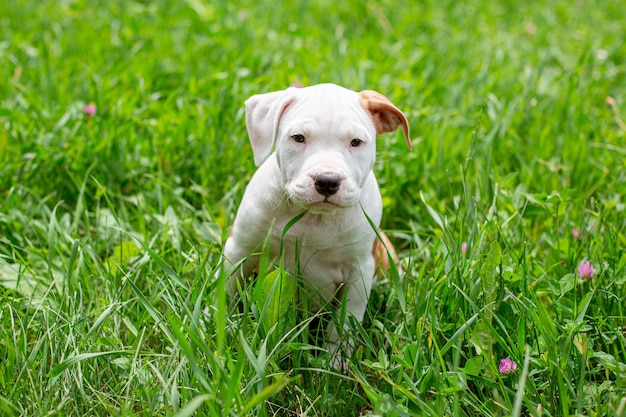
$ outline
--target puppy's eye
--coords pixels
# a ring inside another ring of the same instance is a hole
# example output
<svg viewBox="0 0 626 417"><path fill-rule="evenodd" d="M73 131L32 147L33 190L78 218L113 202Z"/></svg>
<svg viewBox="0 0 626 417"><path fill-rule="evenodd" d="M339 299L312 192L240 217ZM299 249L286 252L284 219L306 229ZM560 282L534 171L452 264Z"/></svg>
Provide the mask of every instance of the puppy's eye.
<svg viewBox="0 0 626 417"><path fill-rule="evenodd" d="M363 144L364 141L358 138L355 138L354 140L353 138L350 144L353 147L358 147Z"/></svg>
<svg viewBox="0 0 626 417"><path fill-rule="evenodd" d="M301 134L293 134L295 135L291 135L291 137L295 142L300 143L304 143L305 141L305 137Z"/></svg>

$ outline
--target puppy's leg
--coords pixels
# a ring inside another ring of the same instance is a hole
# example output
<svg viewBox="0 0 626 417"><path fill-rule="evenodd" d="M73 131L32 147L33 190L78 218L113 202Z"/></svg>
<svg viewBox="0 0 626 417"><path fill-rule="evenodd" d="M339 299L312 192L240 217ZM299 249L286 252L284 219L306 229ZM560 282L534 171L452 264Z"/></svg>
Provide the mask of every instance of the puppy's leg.
<svg viewBox="0 0 626 417"><path fill-rule="evenodd" d="M224 261L223 266L227 276L226 288L231 301L235 299L238 292L238 288L243 284L243 280L249 277L258 262L258 256L250 253L255 249L242 245L238 244L234 236L230 236L226 241L223 252Z"/></svg>
<svg viewBox="0 0 626 417"><path fill-rule="evenodd" d="M358 277L346 285L344 292L346 311L346 317L341 317L343 308L339 307L337 311L337 319L342 321L336 323L334 320L329 323L328 334L328 341L325 346L331 357L331 366L337 370L347 368L347 363L345 359L352 355L354 348L354 341L350 334L348 317L352 316L360 322L363 320L367 307L369 297L371 290L373 275L373 261L368 263L367 268L361 269L358 273ZM341 354L342 349L345 355ZM341 325L341 330L337 327Z"/></svg>

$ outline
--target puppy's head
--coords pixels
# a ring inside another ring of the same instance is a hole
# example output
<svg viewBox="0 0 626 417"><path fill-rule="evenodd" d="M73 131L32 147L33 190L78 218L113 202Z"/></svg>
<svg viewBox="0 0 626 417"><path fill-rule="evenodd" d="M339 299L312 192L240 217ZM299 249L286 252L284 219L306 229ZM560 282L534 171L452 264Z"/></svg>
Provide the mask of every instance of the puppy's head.
<svg viewBox="0 0 626 417"><path fill-rule="evenodd" d="M362 91L358 93L332 84L322 84L305 88L292 88L272 93L255 95L246 101L246 122L254 153L255 163L260 166L274 148L287 195L292 202L314 213L332 213L341 208L354 205L360 200L362 188L371 172L375 159L375 142L377 135L396 130L400 125L410 149L411 147L407 118L382 94L369 90Z"/></svg>

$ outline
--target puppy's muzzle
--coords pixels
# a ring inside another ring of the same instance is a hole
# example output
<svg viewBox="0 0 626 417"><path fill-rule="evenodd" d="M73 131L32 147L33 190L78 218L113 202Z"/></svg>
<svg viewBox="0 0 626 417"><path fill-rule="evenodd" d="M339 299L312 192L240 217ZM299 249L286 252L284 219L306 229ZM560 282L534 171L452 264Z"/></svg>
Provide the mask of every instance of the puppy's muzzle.
<svg viewBox="0 0 626 417"><path fill-rule="evenodd" d="M326 173L321 173L314 176L315 190L320 194L324 196L328 197L335 194L339 190L341 181L340 175L334 173L324 172Z"/></svg>

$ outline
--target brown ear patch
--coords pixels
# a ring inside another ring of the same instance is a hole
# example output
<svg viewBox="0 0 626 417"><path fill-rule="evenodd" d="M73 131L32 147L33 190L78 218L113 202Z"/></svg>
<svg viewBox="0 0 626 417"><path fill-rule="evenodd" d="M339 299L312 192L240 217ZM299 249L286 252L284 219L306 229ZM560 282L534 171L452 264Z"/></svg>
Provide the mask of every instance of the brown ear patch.
<svg viewBox="0 0 626 417"><path fill-rule="evenodd" d="M386 97L380 93L372 90L364 90L358 93L359 97L359 103L370 116L376 130L376 135L395 131L399 125L402 129L408 148L412 149L410 137L410 131L408 121L403 113Z"/></svg>
<svg viewBox="0 0 626 417"><path fill-rule="evenodd" d="M378 278L386 272L390 265L387 250L396 264L400 261L391 242L383 232L379 230L380 237L382 240L377 236L374 240L372 251L372 254L374 258L375 266L375 273Z"/></svg>

